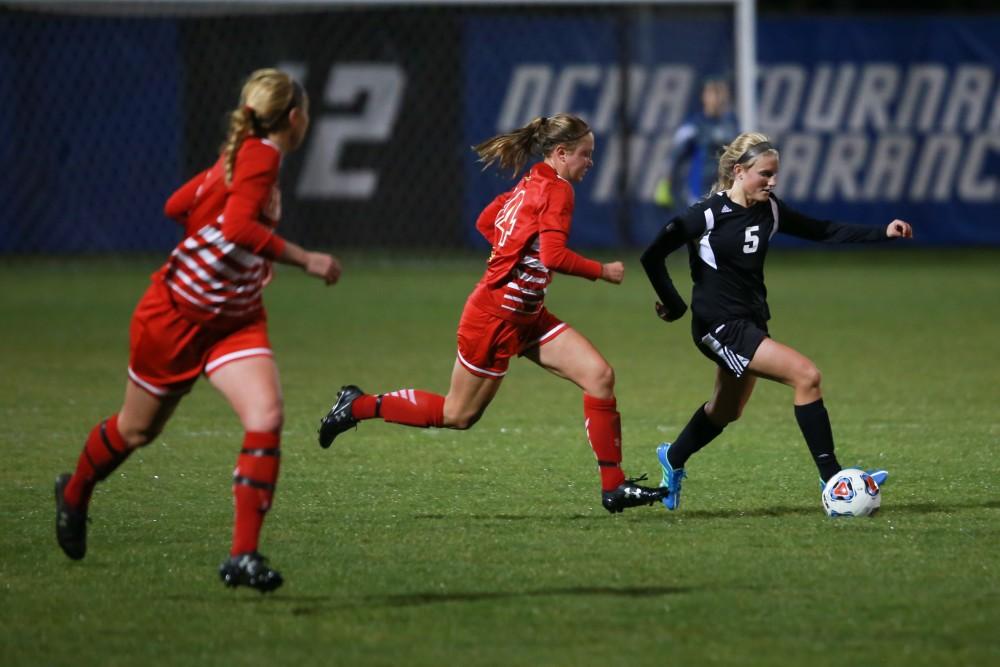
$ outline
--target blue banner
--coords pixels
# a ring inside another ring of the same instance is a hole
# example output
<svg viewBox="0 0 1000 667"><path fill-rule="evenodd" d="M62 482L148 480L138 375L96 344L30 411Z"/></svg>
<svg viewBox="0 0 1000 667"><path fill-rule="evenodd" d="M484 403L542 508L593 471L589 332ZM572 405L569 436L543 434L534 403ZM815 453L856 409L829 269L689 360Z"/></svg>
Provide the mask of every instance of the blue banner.
<svg viewBox="0 0 1000 667"><path fill-rule="evenodd" d="M522 126L537 116L569 111L586 119L596 132L595 166L577 189L571 244L580 247L644 246L673 212L654 200L670 170L677 129L701 107L701 83L708 77L734 73L734 29L727 11L620 11L604 8L531 10L506 6L484 10L457 8L436 12L395 9L229 17L115 18L12 12L0 16L1 169L8 176L0 184L0 254L167 250L177 241L178 228L162 218L162 203L177 186L213 160L241 79L254 67L276 64L296 73L310 93L313 126L306 143L283 167L284 234L311 246L483 246L474 226L478 212L498 193L513 187L512 175L482 170L469 146ZM1000 17L937 17L759 19L758 30L757 129L770 134L782 151L778 193L790 205L816 218L884 225L897 216L914 223L918 244L1000 245L996 210L1000 196Z"/></svg>
<svg viewBox="0 0 1000 667"><path fill-rule="evenodd" d="M777 140L782 152L779 193L791 204L816 217L881 225L899 217L914 223L919 243L954 244L1000 244L997 210L1000 193L1000 18L943 18L938 16L916 18L763 20L759 26L758 125Z"/></svg>
<svg viewBox="0 0 1000 667"><path fill-rule="evenodd" d="M783 152L777 193L791 205L814 217L884 225L897 216L915 223L918 244L1000 244L996 210L1000 195L1000 18L879 18L760 19L759 26L758 128L771 135ZM620 29L615 22L568 19L483 19L466 21L464 109L467 144L525 125L534 116L566 111L580 115L593 125L598 140L594 167L584 183L578 185L572 242L586 247L646 243L666 219L669 212L653 203L656 186L666 175L672 135L685 116L699 109L699 81L708 74L732 71L732 24L726 20L649 20ZM469 156L464 207L469 239L478 242L473 224L480 208L511 182L485 172ZM621 151L621 72L629 71L629 150ZM630 162L624 226L619 200L623 156Z"/></svg>
<svg viewBox="0 0 1000 667"><path fill-rule="evenodd" d="M0 18L0 96L8 102L0 106L0 166L3 170L0 252L91 252L169 248L179 238L177 228L163 222L162 204L181 179L179 154L183 146L183 116L179 99L181 70L175 23L167 20L97 20Z"/></svg>
<svg viewBox="0 0 1000 667"><path fill-rule="evenodd" d="M663 226L665 211L652 203L657 183L665 177L672 133L697 102L701 78L726 71L733 61L732 24L725 20L701 19L640 21L624 24L606 19L471 18L465 23L464 84L464 124L466 145L472 145L494 135L521 127L537 116L567 111L586 119L596 133L595 165L583 182L576 185L576 205L570 242L582 246L613 246L642 243ZM484 173L471 151L466 158L465 218L471 243L484 243L473 226L479 211L497 194L513 186L513 182L491 170ZM621 118L627 114L629 129L627 146L622 146ZM627 163L628 177L626 199L621 198Z"/></svg>

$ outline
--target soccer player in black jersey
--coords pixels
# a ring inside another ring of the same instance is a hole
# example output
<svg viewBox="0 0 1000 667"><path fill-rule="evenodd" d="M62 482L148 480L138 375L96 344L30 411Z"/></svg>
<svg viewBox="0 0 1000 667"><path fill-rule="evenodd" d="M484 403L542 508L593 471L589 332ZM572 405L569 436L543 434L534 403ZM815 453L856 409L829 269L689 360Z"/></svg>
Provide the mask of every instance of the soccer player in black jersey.
<svg viewBox="0 0 1000 667"><path fill-rule="evenodd" d="M671 490L663 502L670 511L678 508L687 459L719 435L727 424L739 418L759 376L794 388L794 414L824 483L841 469L835 456L832 431L820 388L820 373L814 363L795 349L770 339L766 323L770 319L762 270L771 238L778 231L805 239L835 243L877 242L898 238L913 238L909 223L896 219L883 228L816 220L790 209L774 195L779 167L779 152L762 133L743 133L728 146L720 159L717 180L710 196L669 221L640 259L659 299L654 308L659 317L669 323L682 317L688 308L669 278L664 259L673 251L687 244L693 282L692 307L692 335L699 350L717 364L715 391L711 399L698 409L673 443L662 443L656 451L663 469L663 485ZM879 484L887 478L887 471L873 471L872 476Z"/></svg>

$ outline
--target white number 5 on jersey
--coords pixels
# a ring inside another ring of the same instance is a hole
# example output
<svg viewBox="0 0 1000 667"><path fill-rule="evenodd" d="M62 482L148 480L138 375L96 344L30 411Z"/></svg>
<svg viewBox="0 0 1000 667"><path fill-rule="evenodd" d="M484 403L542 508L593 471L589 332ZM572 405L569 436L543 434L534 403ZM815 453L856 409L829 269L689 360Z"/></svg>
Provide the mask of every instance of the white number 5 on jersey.
<svg viewBox="0 0 1000 667"><path fill-rule="evenodd" d="M753 226L745 228L745 239L746 243L743 247L744 254L751 254L755 253L759 245L759 239L756 233L759 229L759 225L757 226Z"/></svg>

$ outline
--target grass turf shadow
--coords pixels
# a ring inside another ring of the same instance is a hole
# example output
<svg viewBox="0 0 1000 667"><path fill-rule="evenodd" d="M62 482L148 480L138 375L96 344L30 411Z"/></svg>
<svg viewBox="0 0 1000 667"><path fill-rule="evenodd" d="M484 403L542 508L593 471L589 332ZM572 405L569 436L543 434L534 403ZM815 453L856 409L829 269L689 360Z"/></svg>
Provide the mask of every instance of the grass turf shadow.
<svg viewBox="0 0 1000 667"><path fill-rule="evenodd" d="M647 598L688 593L694 589L689 587L655 586L639 587L585 586L573 586L521 591L443 592L422 592L367 597L370 604L394 607L408 607L457 602L462 603L495 600L573 596L595 596L637 598Z"/></svg>
<svg viewBox="0 0 1000 667"><path fill-rule="evenodd" d="M534 598L555 598L569 596L593 596L619 598L651 598L683 594L693 591L693 587L649 586L643 587L573 586L520 591L472 591L440 592L434 591L366 596L359 599L338 599L334 596L320 595L283 595L279 593L263 595L246 595L233 598L231 602L254 605L266 604L272 608L284 606L290 607L287 612L294 616L311 616L342 611L355 611L360 608L409 608L454 603L463 604L487 601L498 601ZM206 602L205 598L181 595L174 595L167 598L181 602Z"/></svg>
<svg viewBox="0 0 1000 667"><path fill-rule="evenodd" d="M822 515L822 509L817 505L779 506L744 509L682 510L675 512L660 511L654 506L651 514L637 514L641 508L634 508L629 517L644 520L661 520L667 517L694 519L732 519ZM463 520L508 522L525 521L543 523L560 523L568 521L607 521L607 516L599 513L588 514L538 515L508 514L435 514L413 514L415 520L442 521L459 521ZM881 509L877 516L886 516L890 514L918 514L953 513L968 510L993 509L1000 508L1000 500L990 500L980 503L939 504L922 502L891 502Z"/></svg>

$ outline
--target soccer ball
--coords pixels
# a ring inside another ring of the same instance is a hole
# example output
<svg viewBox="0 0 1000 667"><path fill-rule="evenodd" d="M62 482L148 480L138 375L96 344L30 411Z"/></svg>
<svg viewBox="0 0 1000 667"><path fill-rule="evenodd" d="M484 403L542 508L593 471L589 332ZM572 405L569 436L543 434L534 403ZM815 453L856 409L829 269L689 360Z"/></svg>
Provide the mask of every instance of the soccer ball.
<svg viewBox="0 0 1000 667"><path fill-rule="evenodd" d="M881 504L881 496L879 486L869 474L862 470L855 468L848 468L842 470L828 480L822 492L822 502L827 515L831 517L846 516L860 517L873 515L879 508Z"/></svg>

